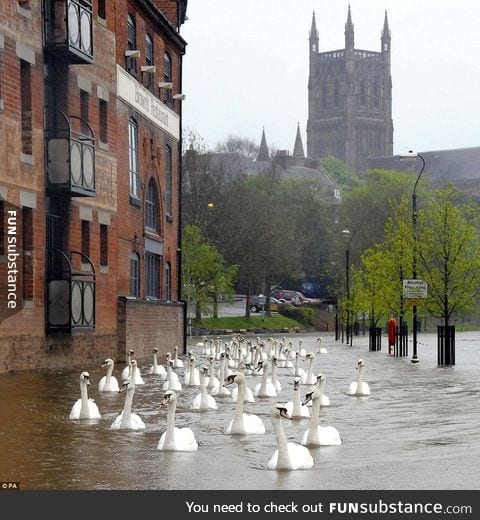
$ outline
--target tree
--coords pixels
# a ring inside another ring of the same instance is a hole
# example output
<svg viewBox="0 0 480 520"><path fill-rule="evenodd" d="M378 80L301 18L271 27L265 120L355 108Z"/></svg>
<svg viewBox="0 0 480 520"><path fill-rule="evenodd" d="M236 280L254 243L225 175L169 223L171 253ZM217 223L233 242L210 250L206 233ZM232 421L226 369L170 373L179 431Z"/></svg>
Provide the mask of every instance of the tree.
<svg viewBox="0 0 480 520"><path fill-rule="evenodd" d="M216 148L215 148L217 152L224 152L231 153L236 152L245 157L252 160L256 160L259 151L259 147L254 141L247 138L236 135L230 134L224 141L217 143Z"/></svg>
<svg viewBox="0 0 480 520"><path fill-rule="evenodd" d="M205 240L197 226L186 225L184 229L182 243L182 276L183 284L182 293L189 305L193 305L195 309L195 322L200 323L202 315L213 304L215 310L219 295L231 296L234 291L233 287L237 273L237 266L233 265L227 267L223 258L214 245Z"/></svg>
<svg viewBox="0 0 480 520"><path fill-rule="evenodd" d="M348 169L343 161L332 156L328 156L321 159L320 162L321 167L326 171L330 178L344 190L348 191L362 184L362 181L352 172Z"/></svg>

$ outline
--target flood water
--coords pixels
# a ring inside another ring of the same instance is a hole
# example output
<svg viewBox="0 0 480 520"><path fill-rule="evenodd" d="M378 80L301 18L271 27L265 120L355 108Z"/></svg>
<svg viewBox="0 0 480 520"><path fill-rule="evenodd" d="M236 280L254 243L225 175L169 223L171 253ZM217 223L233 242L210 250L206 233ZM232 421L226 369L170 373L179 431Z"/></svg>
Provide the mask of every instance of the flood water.
<svg viewBox="0 0 480 520"><path fill-rule="evenodd" d="M355 337L353 347L335 341L331 335L321 335L328 354L316 354L314 368L327 376L325 392L332 404L320 410L320 424L336 426L343 440L342 445L310 449L315 462L313 469L301 471L267 470L266 464L277 447L269 415L270 404L293 400L293 369L279 368L278 375L283 388L278 397L259 399L246 405L246 412L260 415L266 427L265 435L229 436L222 431L233 416L235 403L228 397L216 397L219 410L192 412L188 408L199 387L186 387L179 393L176 420L176 427L189 426L194 432L200 448L192 453L157 451L158 441L166 426L167 408L159 406L163 393L158 377L146 373L151 363L139 363L146 385L135 387L134 410L145 421L146 429L139 432L111 431L110 426L122 409L125 394L98 393L97 384L105 369L84 366L90 373L89 395L98 403L102 418L95 421L72 421L68 418L72 405L79 397L79 370L46 371L0 375L0 481L19 481L22 489L65 490L131 489L160 490L188 489L192 490L239 489L339 490L480 489L480 332L456 334L456 367L438 368L436 362L436 335L419 335L419 364L413 365L409 358L388 357L385 336L381 352L368 352L368 337ZM350 382L356 379L355 362L361 357L366 361L365 378L371 389L370 397L352 397L347 394ZM287 440L299 443L310 419L282 421ZM288 337L296 348L300 339L307 351L316 352L316 335L295 334ZM190 349L203 363L207 357L190 337ZM262 376L246 376L251 390ZM113 374L120 380L124 365L117 365ZM184 369L175 369L181 377Z"/></svg>

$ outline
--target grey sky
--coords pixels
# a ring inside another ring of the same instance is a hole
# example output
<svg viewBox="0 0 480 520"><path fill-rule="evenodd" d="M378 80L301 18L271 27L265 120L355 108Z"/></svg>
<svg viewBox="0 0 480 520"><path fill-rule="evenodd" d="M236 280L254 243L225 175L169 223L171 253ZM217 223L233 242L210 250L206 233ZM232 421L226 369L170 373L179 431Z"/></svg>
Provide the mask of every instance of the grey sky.
<svg viewBox="0 0 480 520"><path fill-rule="evenodd" d="M188 19L182 28L182 35L188 43L184 64L183 92L187 95L184 104L184 126L195 129L212 147L229 134L241 135L259 142L263 125L269 146L292 151L298 120L306 148L308 60L308 38L312 15L315 9L320 52L344 48L344 27L350 2L355 32L355 48L379 51L385 10L387 10L392 39L392 58L394 153L401 153L410 149L419 151L476 146L480 145L480 7L479 0L188 0Z"/></svg>

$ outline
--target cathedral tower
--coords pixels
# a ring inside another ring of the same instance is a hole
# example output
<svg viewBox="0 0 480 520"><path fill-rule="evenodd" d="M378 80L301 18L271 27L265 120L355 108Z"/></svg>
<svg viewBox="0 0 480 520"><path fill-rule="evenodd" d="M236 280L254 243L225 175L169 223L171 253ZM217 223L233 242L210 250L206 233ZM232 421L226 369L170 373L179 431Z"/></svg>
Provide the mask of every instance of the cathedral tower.
<svg viewBox="0 0 480 520"><path fill-rule="evenodd" d="M381 36L381 52L356 49L354 43L354 26L349 5L345 30L345 49L319 52L319 39L315 15L313 14L309 40L309 61L310 65L308 89L307 156L313 158L321 158L331 155L343 160L349 169L358 173L365 169L368 156L393 155L392 88L390 69L390 33L386 11Z"/></svg>

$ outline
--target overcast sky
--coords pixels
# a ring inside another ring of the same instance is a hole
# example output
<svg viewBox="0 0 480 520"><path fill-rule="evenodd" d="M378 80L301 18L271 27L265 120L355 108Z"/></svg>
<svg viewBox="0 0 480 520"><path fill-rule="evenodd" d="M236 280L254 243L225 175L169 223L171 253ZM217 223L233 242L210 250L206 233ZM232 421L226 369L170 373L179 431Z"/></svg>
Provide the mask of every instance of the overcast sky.
<svg viewBox="0 0 480 520"><path fill-rule="evenodd" d="M480 0L322 0L188 0L187 20L180 31L188 44L184 60L183 93L187 94L184 103L184 125L199 133L211 148L231 133L259 141L264 126L268 145L292 151L298 122L306 150L308 59L308 40L312 14L315 9L320 52L344 48L344 27L350 2L355 33L355 48L380 52L380 39L385 10L387 10L392 40L391 68L393 88L394 153L402 153L410 149L419 151L480 146Z"/></svg>

